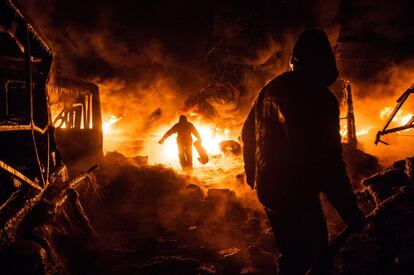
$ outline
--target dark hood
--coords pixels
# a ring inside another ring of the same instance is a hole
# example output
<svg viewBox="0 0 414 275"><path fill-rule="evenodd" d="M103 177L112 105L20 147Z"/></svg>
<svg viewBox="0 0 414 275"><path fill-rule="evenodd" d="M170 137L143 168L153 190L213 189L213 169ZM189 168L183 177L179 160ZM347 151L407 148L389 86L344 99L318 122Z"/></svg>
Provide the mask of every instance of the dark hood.
<svg viewBox="0 0 414 275"><path fill-rule="evenodd" d="M335 57L328 38L325 32L313 29L308 29L301 34L293 47L291 62L294 71L304 71L321 81L326 85L329 86L334 83L338 76L338 70L337 70Z"/></svg>

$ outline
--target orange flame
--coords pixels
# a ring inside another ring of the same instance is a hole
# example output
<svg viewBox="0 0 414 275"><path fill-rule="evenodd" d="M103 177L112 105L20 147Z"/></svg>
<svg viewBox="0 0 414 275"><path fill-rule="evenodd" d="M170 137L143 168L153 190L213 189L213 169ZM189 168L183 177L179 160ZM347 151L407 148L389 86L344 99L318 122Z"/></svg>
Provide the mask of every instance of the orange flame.
<svg viewBox="0 0 414 275"><path fill-rule="evenodd" d="M193 123L198 130L202 138L202 142L203 146L206 150L210 158L221 154L220 142L224 140L232 139L229 129L224 129L218 128L211 124ZM178 150L176 141L174 137L170 137L162 145L149 157L153 159L154 163L161 163L169 165L175 168L179 168L180 166L178 158ZM193 148L193 161L194 167L200 167L203 166L196 161L197 152ZM160 129L155 135L157 140L153 140L154 143L161 138L164 133L165 129Z"/></svg>
<svg viewBox="0 0 414 275"><path fill-rule="evenodd" d="M102 123L102 129L104 134L108 134L112 132L112 126L118 122L118 121L122 119L122 117L118 117L114 115L110 115L108 119Z"/></svg>
<svg viewBox="0 0 414 275"><path fill-rule="evenodd" d="M402 109L400 109L396 114L392 120L392 123L396 126L403 126L407 125L413 117L414 115L413 113L408 113L406 112ZM386 120L391 114L393 110L391 107L385 106L380 112L380 117L382 120ZM404 130L404 131L408 131L411 129L406 129L408 130Z"/></svg>

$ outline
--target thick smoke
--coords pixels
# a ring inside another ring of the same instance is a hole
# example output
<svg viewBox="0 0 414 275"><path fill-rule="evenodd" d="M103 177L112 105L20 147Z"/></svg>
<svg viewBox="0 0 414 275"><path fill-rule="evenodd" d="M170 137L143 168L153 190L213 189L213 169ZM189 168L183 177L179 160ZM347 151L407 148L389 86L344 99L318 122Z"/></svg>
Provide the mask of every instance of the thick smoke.
<svg viewBox="0 0 414 275"><path fill-rule="evenodd" d="M214 120L216 124L238 130L243 117L258 91L265 83L277 74L286 70L291 47L297 34L305 27L325 28L331 33L336 26L332 24L340 1L264 1L178 1L173 2L163 1L45 1L40 4L31 0L19 0L27 12L38 24L51 42L55 53L55 71L63 75L95 82L101 87L104 121L112 115L122 118L113 129L129 129L123 133L123 139L135 140L132 151L136 153L144 139L150 138L159 127L166 127L180 112L200 114L204 120Z"/></svg>
<svg viewBox="0 0 414 275"><path fill-rule="evenodd" d="M386 165L394 161L413 154L412 148L413 142L410 132L386 135L383 139L392 145L388 146L381 144L375 147L374 142L376 133L385 125L385 118L380 118L381 111L386 107L394 108L397 98L414 83L413 35L413 25L409 23L414 7L412 1L401 0L397 1L356 1L350 0L342 2L338 18L341 24L341 28L338 40L337 51L338 62L342 77L351 81L353 88L357 130L368 132L359 137L362 147L370 153L380 157L381 162ZM414 107L412 103L408 102L403 108L402 116L414 113Z"/></svg>
<svg viewBox="0 0 414 275"><path fill-rule="evenodd" d="M212 121L220 127L226 127L237 133L246 112L260 88L275 75L286 70L292 44L300 31L308 27L317 27L326 30L336 51L342 77L351 81L353 86L357 128L361 130L369 130L369 134L359 137L364 147L374 154L385 155L385 159L395 159L402 153L402 149L390 154L393 149L377 149L371 145L375 133L384 122L378 118L382 107L393 105L397 95L411 85L412 32L411 15L414 8L409 0L371 2L347 0L341 1L236 1L181 1L173 3L161 1L129 3L129 1L105 2L57 1L44 1L20 0L21 4L50 40L55 53L55 71L61 71L63 75L95 82L100 86L105 121L112 114L121 119L112 128L121 138L116 137L105 144L111 144L110 150L118 149L130 154L140 153L148 139L158 139L157 135L176 120L178 113L197 114L203 120Z"/></svg>
<svg viewBox="0 0 414 275"><path fill-rule="evenodd" d="M358 83L354 89L356 96L354 103L357 131L365 131L366 133L358 137L362 149L374 155L378 156L380 160L384 165L388 165L397 160L414 154L413 147L413 137L411 131L405 132L401 132L385 135L382 139L391 145L380 144L374 146L375 134L383 128L390 112L397 104L397 100L414 82L413 59L408 61L397 65L392 65L377 74L375 80L377 81L370 82ZM398 118L406 117L414 114L414 98L409 98L401 109ZM390 125L392 128L403 125L402 121L395 121ZM384 112L388 107L388 115Z"/></svg>
<svg viewBox="0 0 414 275"><path fill-rule="evenodd" d="M142 139L150 132L148 120L153 112L160 108L159 115L154 122L170 121L179 111L187 95L203 85L206 73L202 65L204 53L208 50L210 17L202 16L202 9L210 13L208 7L198 6L191 2L178 4L166 2L149 3L121 1L113 2L49 1L48 5L39 5L33 1L21 1L29 14L34 18L51 42L55 54L54 75L60 74L69 77L95 82L100 86L103 119L107 120L111 114L123 119L118 122L118 128L127 128L126 138L135 135Z"/></svg>

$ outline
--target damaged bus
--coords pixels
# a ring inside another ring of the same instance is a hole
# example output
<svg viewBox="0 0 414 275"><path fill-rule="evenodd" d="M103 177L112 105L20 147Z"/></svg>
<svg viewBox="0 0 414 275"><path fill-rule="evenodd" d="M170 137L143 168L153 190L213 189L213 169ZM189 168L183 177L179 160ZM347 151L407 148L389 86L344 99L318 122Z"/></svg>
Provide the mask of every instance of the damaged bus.
<svg viewBox="0 0 414 275"><path fill-rule="evenodd" d="M52 52L50 47L33 25L27 21L19 10L9 1L0 1L0 8L0 145L0 177L1 181L0 202L0 244L6 240L6 230L10 230L7 224L8 218L25 209L29 210L31 203L35 202L50 181L60 173L64 173L65 167L61 159L55 143L53 126L51 122L47 99L46 87L52 62Z"/></svg>
<svg viewBox="0 0 414 275"><path fill-rule="evenodd" d="M60 234L72 245L77 236L94 236L95 233L83 209L77 189L81 187L89 188L94 180L90 174L98 167L95 165L69 181L67 171L55 140L55 131L48 102L47 85L53 57L51 48L35 27L10 0L0 0L0 205L0 265L4 274L56 274L59 267L63 266L62 256L56 248L54 237ZM100 116L85 119L82 126L99 124ZM85 93L91 95L86 97L93 101L97 92L94 86ZM78 118L74 116L73 125L78 125ZM89 107L75 105L79 109ZM73 222L80 226L72 227Z"/></svg>
<svg viewBox="0 0 414 275"><path fill-rule="evenodd" d="M102 124L99 91L98 87L93 83L60 77L56 77L47 87L50 100L50 105L52 117L52 121L55 129L56 142L70 173L70 174L78 174L84 167L88 167L100 162L103 156L103 139Z"/></svg>

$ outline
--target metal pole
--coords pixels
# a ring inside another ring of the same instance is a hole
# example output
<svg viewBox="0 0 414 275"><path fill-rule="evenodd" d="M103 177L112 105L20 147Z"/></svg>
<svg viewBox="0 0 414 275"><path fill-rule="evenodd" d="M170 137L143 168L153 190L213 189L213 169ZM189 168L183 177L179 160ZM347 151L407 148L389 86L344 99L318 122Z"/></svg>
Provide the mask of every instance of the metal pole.
<svg viewBox="0 0 414 275"><path fill-rule="evenodd" d="M27 26L26 27L26 31L25 52L25 62L26 68L25 72L26 84L26 92L29 97L30 117L30 124L33 124L33 90L32 79L31 58L31 54L30 43L29 30Z"/></svg>
<svg viewBox="0 0 414 275"><path fill-rule="evenodd" d="M353 110L352 90L351 85L348 80L345 83L345 91L348 108L347 119L347 133L348 143L353 149L357 149L357 140L355 124L354 109Z"/></svg>

